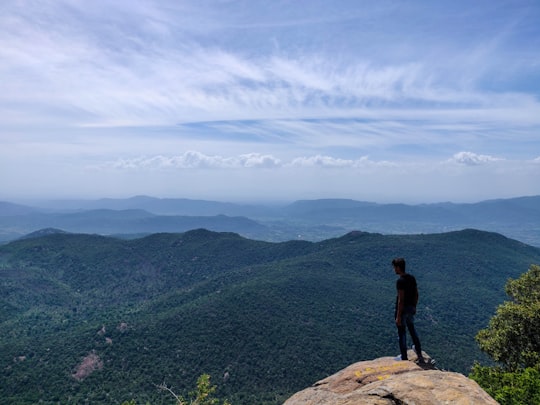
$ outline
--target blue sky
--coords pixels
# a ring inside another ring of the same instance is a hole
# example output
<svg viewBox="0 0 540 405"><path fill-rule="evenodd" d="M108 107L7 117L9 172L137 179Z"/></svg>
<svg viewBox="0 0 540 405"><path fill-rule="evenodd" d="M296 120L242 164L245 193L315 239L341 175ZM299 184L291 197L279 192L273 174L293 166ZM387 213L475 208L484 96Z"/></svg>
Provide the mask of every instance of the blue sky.
<svg viewBox="0 0 540 405"><path fill-rule="evenodd" d="M0 199L126 197L143 194L159 197L178 197L238 201L287 201L320 198L350 198L367 201L416 203L445 201L466 202L540 194L540 3L536 1L206 1L3 0L0 6Z"/></svg>

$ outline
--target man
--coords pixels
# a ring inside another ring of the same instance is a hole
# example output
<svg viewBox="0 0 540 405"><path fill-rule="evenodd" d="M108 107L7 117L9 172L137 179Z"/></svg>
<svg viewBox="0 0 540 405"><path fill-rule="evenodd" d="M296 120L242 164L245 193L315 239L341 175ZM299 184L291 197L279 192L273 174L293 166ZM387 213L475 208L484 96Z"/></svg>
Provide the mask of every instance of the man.
<svg viewBox="0 0 540 405"><path fill-rule="evenodd" d="M414 322L414 317L419 296L416 281L414 277L406 272L406 261L402 258L396 258L391 261L395 272L399 277L396 283L397 293L395 311L395 320L398 331L399 344L401 355L396 358L396 360L408 360L406 336L406 330L408 329L414 344L413 348L417 354L418 358L418 362L424 363L420 341L415 329Z"/></svg>

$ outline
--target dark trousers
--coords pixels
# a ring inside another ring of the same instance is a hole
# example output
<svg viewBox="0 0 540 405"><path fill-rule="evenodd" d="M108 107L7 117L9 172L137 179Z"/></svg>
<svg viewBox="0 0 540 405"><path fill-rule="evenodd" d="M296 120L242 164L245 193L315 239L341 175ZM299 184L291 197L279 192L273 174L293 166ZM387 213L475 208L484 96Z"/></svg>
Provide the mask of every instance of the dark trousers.
<svg viewBox="0 0 540 405"><path fill-rule="evenodd" d="M398 326L398 332L399 344L401 355L402 360L408 360L407 351L407 347L406 330L408 329L412 339L417 354L421 354L421 344L417 333L415 329L414 322L414 311L405 311L402 315L401 322L401 326Z"/></svg>

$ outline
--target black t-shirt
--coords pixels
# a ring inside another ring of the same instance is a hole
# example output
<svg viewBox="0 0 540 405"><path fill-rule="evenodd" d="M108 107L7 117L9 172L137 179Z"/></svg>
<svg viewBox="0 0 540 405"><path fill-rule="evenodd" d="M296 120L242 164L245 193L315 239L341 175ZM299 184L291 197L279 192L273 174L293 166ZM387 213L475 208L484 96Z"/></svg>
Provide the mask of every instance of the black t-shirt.
<svg viewBox="0 0 540 405"><path fill-rule="evenodd" d="M396 286L397 290L404 290L404 308L409 306L416 307L417 284L415 278L411 275L407 273L401 275L397 281ZM397 309L397 302L398 300L396 296L396 311Z"/></svg>

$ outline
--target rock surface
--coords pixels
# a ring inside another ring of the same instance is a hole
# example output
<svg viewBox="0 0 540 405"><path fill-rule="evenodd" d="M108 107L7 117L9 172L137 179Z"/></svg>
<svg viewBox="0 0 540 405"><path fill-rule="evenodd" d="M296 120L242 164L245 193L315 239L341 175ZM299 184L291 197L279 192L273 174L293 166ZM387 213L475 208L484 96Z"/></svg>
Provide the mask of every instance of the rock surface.
<svg viewBox="0 0 540 405"><path fill-rule="evenodd" d="M428 405L435 404L472 405L481 404L494 405L498 404L477 383L461 374L457 373L438 370L432 365L430 357L425 353L426 364L415 363L416 355L411 349L408 355L410 361L397 361L392 357L385 357L370 361L358 362L316 383L311 387L297 393L287 400L283 405Z"/></svg>

